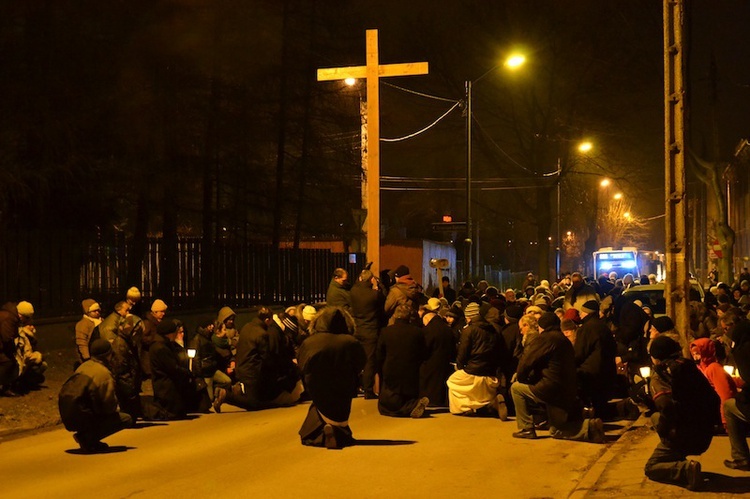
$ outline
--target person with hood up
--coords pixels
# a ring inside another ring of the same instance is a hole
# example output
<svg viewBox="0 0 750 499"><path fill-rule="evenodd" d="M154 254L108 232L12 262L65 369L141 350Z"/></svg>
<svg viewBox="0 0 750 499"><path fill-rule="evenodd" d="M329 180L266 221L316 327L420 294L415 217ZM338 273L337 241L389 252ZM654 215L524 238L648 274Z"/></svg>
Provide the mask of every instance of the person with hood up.
<svg viewBox="0 0 750 499"><path fill-rule="evenodd" d="M235 325L236 314L231 308L225 306L220 309L212 331L211 341L213 342L217 356L219 370L227 374L231 374L233 358L236 353L236 347L239 335Z"/></svg>
<svg viewBox="0 0 750 499"><path fill-rule="evenodd" d="M736 397L738 392L734 381L717 360L716 355L716 341L708 338L700 338L690 343L690 348L691 354L699 369L706 377L716 392L720 399L721 417L724 428L726 428L726 419L723 408L723 404L728 400Z"/></svg>
<svg viewBox="0 0 750 499"><path fill-rule="evenodd" d="M323 447L334 450L355 444L348 421L351 411L352 395L357 389L359 375L365 364L365 351L360 343L353 336L355 329L354 320L344 308L326 306L312 320L309 327L310 335L300 346L298 360L304 386L307 393L312 399L306 418L301 427L299 433L303 445Z"/></svg>
<svg viewBox="0 0 750 499"><path fill-rule="evenodd" d="M75 341L80 364L90 359L89 349L89 345L91 341L91 337L94 330L102 322L101 315L101 307L94 299L85 299L82 303L83 315L82 319L75 325Z"/></svg>

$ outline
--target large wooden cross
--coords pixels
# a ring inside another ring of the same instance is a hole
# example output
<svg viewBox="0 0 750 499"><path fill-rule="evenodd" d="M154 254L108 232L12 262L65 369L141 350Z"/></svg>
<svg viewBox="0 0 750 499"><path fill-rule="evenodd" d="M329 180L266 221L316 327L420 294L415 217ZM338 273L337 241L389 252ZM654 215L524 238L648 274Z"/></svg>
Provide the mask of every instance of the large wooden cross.
<svg viewBox="0 0 750 499"><path fill-rule="evenodd" d="M365 223L367 260L373 263L371 269L377 277L380 267L380 179L379 146L380 139L379 124L379 77L418 75L428 74L428 63L424 62L380 65L378 53L378 30L366 30L366 66L360 66L318 69L317 76L318 81L343 80L349 78L361 79L366 78L367 105L363 111L367 127L366 151L363 151L363 193L363 208L367 214Z"/></svg>

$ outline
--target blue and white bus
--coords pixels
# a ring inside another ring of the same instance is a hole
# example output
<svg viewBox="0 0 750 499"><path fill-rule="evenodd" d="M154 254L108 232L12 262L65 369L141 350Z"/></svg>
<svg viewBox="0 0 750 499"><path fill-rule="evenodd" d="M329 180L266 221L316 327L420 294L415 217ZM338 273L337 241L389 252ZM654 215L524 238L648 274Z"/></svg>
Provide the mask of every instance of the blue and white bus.
<svg viewBox="0 0 750 499"><path fill-rule="evenodd" d="M641 274L647 275L654 273L657 277L657 281L663 280L664 275L663 254L656 251L651 251L639 250L635 247L624 247L621 249L615 249L611 247L605 247L598 250L593 253L594 269L596 277L613 272L620 278L629 273L633 275L636 280L640 278Z"/></svg>

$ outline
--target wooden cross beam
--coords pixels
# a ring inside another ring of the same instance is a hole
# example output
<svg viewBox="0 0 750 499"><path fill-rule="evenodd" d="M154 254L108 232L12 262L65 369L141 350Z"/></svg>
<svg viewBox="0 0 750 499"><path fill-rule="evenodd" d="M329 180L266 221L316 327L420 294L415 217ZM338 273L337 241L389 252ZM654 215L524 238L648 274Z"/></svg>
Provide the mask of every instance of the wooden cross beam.
<svg viewBox="0 0 750 499"><path fill-rule="evenodd" d="M378 30L366 30L366 66L360 66L318 69L317 76L318 81L343 80L349 78L366 79L366 87L367 105L364 110L367 127L367 150L363 152L363 191L367 193L363 198L363 208L367 213L365 225L367 241L366 248L367 260L373 263L371 269L377 276L380 269L380 171L379 144L380 140L379 123L379 78L384 77L428 74L428 62L380 65L378 51Z"/></svg>

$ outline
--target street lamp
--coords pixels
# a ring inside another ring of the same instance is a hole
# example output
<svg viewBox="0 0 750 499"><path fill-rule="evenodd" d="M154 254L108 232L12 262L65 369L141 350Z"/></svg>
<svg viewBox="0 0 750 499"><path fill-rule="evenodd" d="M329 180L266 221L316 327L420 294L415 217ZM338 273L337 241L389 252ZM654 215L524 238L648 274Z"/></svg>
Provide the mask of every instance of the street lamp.
<svg viewBox="0 0 750 499"><path fill-rule="evenodd" d="M467 280L472 274L472 236L473 232L471 210L472 148L472 85L477 83L490 73L499 67L499 63L488 70L479 77L473 80L466 80L465 85L466 117L466 135L467 139L466 158L466 231L464 255L464 280ZM509 69L514 70L523 65L526 59L523 55L513 54L504 61L503 65Z"/></svg>
<svg viewBox="0 0 750 499"><path fill-rule="evenodd" d="M557 231L555 268L556 278L560 278L561 266L561 185L561 178L562 170L560 156L557 159ZM593 144L587 140L579 144L577 148L579 152L585 154L589 152L593 149ZM600 184L603 187L608 186L610 182L609 179L603 179ZM567 233L570 237L570 232Z"/></svg>

